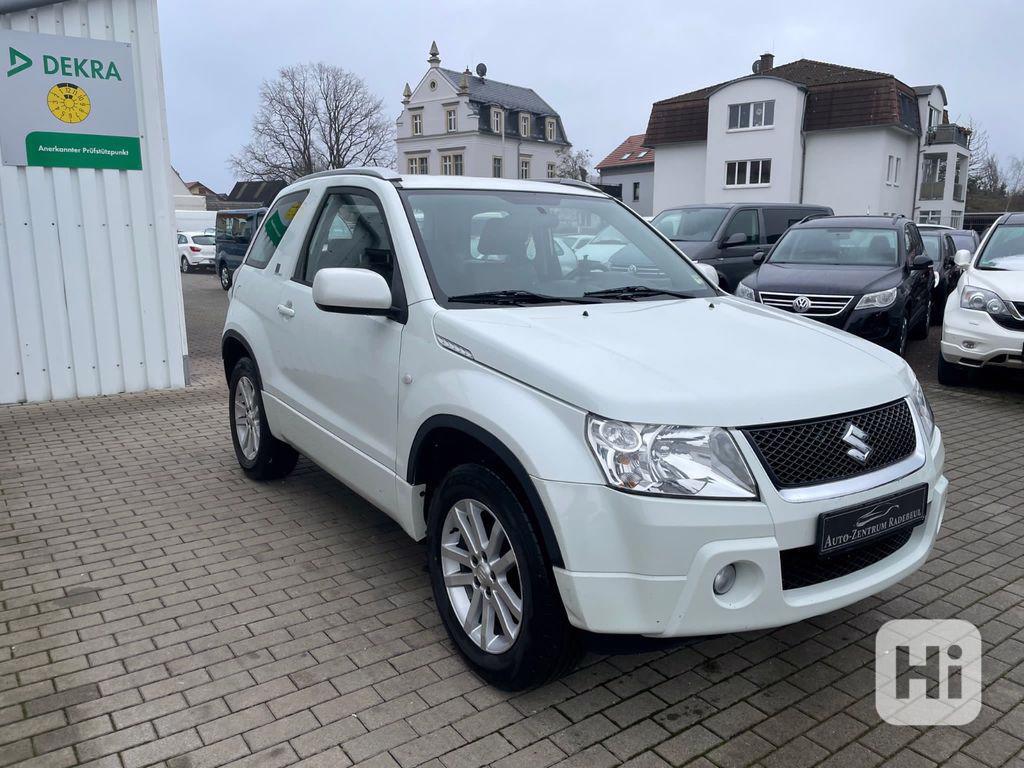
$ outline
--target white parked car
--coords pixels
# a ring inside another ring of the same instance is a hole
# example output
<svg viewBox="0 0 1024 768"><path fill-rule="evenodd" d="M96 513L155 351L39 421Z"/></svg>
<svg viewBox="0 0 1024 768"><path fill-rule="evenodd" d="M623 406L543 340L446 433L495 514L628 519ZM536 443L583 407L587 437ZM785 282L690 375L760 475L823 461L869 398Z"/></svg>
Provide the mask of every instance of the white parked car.
<svg viewBox="0 0 1024 768"><path fill-rule="evenodd" d="M213 269L215 253L215 235L207 232L177 232L177 246L179 257L179 265L182 273L188 273L198 268Z"/></svg>
<svg viewBox="0 0 1024 768"><path fill-rule="evenodd" d="M974 255L967 249L957 251L954 258L956 264L964 269L956 288L949 296L945 308L938 368L939 382L953 386L966 384L972 369L993 366L1024 369L1024 213L1009 213L1000 217L989 229Z"/></svg>
<svg viewBox="0 0 1024 768"><path fill-rule="evenodd" d="M283 477L303 453L391 517L414 539L423 539L436 606L455 644L482 678L510 690L537 684L566 668L575 658L582 632L661 637L704 635L779 626L840 608L896 583L924 563L942 520L947 490L942 439L915 375L899 357L864 341L816 323L726 295L663 236L623 205L587 185L443 176L402 176L381 169L350 169L307 177L281 191L236 275L222 340L232 439L241 468L254 480ZM553 246L564 223L597 218L607 237L643 253L650 267L641 274L560 263ZM275 214L284 209L296 212L285 228Z"/></svg>

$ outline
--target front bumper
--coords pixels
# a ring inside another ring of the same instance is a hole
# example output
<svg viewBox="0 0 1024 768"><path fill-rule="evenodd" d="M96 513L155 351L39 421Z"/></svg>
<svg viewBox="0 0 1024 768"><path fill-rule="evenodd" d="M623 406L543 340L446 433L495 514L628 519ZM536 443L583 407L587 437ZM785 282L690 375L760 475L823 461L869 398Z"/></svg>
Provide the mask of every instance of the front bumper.
<svg viewBox="0 0 1024 768"><path fill-rule="evenodd" d="M927 557L943 519L948 481L942 475L944 452L940 431L936 430L919 469L870 489L824 498L786 498L772 485L744 439L739 441L761 490L762 499L748 502L696 501L627 494L602 486L534 480L561 544L565 567L555 569L555 578L571 624L591 632L669 637L693 636L776 627L841 608L888 587L918 568ZM867 567L844 576L797 589L783 589L780 551L814 544L818 514L864 503L924 483L928 485L928 513L925 522L913 529L909 541L896 552ZM711 586L716 572L729 563L737 564L736 585L723 596L716 596Z"/></svg>
<svg viewBox="0 0 1024 768"><path fill-rule="evenodd" d="M950 297L945 310L940 348L942 356L947 362L956 363L972 367L997 366L1020 369L1024 367L1024 331L1009 329L998 324L985 312L960 308L958 295L954 293ZM973 346L966 347L965 342Z"/></svg>

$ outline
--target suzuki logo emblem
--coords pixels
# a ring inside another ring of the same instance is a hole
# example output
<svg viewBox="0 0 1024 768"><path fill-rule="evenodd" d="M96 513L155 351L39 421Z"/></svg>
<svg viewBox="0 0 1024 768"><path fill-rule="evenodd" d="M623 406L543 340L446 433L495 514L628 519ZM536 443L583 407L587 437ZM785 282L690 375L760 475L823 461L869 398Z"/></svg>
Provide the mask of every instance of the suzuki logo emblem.
<svg viewBox="0 0 1024 768"><path fill-rule="evenodd" d="M849 423L841 441L852 447L846 453L846 455L863 465L866 464L867 460L873 449L867 442L868 434L852 423Z"/></svg>
<svg viewBox="0 0 1024 768"><path fill-rule="evenodd" d="M799 313L805 313L811 309L812 303L808 297L804 296L799 296L793 300L792 305L795 311Z"/></svg>

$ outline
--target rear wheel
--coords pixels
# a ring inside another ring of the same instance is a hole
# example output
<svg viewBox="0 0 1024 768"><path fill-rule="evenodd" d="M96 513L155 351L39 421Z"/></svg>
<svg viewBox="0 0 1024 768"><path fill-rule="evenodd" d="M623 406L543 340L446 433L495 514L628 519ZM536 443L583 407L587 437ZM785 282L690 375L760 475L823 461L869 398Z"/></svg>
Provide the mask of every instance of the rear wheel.
<svg viewBox="0 0 1024 768"><path fill-rule="evenodd" d="M219 278L222 288L226 291L231 287L232 279L232 274L225 264L221 264L218 271Z"/></svg>
<svg viewBox="0 0 1024 768"><path fill-rule="evenodd" d="M938 357L937 376L939 383L946 386L956 387L963 386L969 383L972 371L964 366L946 360L940 352Z"/></svg>
<svg viewBox="0 0 1024 768"><path fill-rule="evenodd" d="M461 653L484 680L504 690L519 690L538 685L565 671L577 659L578 639L568 620L537 536L519 499L499 475L480 465L466 464L449 471L432 496L428 518L428 564L434 597L444 625Z"/></svg>
<svg viewBox="0 0 1024 768"><path fill-rule="evenodd" d="M186 258L183 254L180 261L180 271L185 274L188 274L191 270L191 266Z"/></svg>
<svg viewBox="0 0 1024 768"><path fill-rule="evenodd" d="M247 476L256 480L269 480L281 478L290 473L297 462L298 454L292 447L276 439L271 433L266 417L255 364L250 358L244 357L237 362L231 375L229 387L229 412L232 440L238 462Z"/></svg>

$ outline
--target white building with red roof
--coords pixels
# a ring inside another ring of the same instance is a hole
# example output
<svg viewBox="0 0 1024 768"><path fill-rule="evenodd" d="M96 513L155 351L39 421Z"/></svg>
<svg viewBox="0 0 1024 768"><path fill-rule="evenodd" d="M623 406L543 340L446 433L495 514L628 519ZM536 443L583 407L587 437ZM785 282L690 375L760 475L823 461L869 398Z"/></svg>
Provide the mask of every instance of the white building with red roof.
<svg viewBox="0 0 1024 768"><path fill-rule="evenodd" d="M600 175L600 183L605 186L620 187L620 199L642 216L653 216L654 149L644 146L645 134L638 134L629 137L595 166Z"/></svg>

